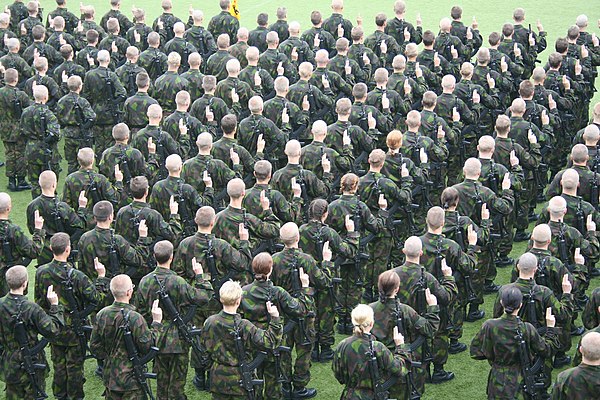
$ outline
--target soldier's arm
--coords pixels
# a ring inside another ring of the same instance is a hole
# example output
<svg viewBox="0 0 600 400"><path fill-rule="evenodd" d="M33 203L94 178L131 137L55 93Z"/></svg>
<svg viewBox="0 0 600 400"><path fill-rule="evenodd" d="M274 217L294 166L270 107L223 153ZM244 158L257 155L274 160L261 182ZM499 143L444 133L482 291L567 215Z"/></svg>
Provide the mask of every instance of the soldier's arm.
<svg viewBox="0 0 600 400"><path fill-rule="evenodd" d="M308 312L314 310L314 303L313 298L314 294L311 288L302 288L299 293L301 293L297 299L293 297L284 289L280 287L277 293L279 298L276 305L281 307L280 313L292 318L301 318L307 315Z"/></svg>
<svg viewBox="0 0 600 400"><path fill-rule="evenodd" d="M210 281L206 280L203 275L196 275L194 283L194 286L190 285L181 277L177 277L178 283L183 290L181 301L185 304L191 304L199 306L204 306L208 304L213 297L214 291Z"/></svg>
<svg viewBox="0 0 600 400"><path fill-rule="evenodd" d="M349 259L354 257L358 249L360 234L359 232L348 232L344 240L334 229L329 228L327 232L328 234L328 239L330 243L330 246L334 254Z"/></svg>
<svg viewBox="0 0 600 400"><path fill-rule="evenodd" d="M223 247L221 250L221 261L226 268L227 271L232 270L240 273L251 270L251 266L252 256L250 248L250 244L248 240L239 240L239 249L235 248L225 241L222 241Z"/></svg>
<svg viewBox="0 0 600 400"><path fill-rule="evenodd" d="M139 237L136 243L132 247L126 239L119 235L113 235L116 242L117 250L119 253L121 264L125 264L127 268L125 271L129 276L135 276L139 268L145 265L150 256L150 246L152 242L152 239L148 237Z"/></svg>
<svg viewBox="0 0 600 400"><path fill-rule="evenodd" d="M472 340L470 347L470 354L471 358L478 360L483 360L487 359L493 362L494 358L494 352L493 345L494 341L489 339L489 335L491 331L492 327L490 327L490 321L485 321L480 330L476 334Z"/></svg>
<svg viewBox="0 0 600 400"><path fill-rule="evenodd" d="M407 306L408 308L406 313L412 327L418 334L423 335L431 339L439 329L440 321L440 305L428 305L426 309L426 313L424 316L420 316L415 310Z"/></svg>
<svg viewBox="0 0 600 400"><path fill-rule="evenodd" d="M249 321L247 320L242 320L243 337L249 339L256 347L263 349L273 349L280 343L283 332L283 325L281 317L270 319L268 328L265 330L258 328Z"/></svg>
<svg viewBox="0 0 600 400"><path fill-rule="evenodd" d="M51 305L47 314L41 307L34 303L30 303L33 309L31 316L31 320L40 334L46 338L53 339L61 330L64 325L65 325L64 320L63 312L59 305Z"/></svg>
<svg viewBox="0 0 600 400"><path fill-rule="evenodd" d="M437 297L439 305L448 305L457 297L458 291L454 277L452 275L447 277L445 275L440 283L433 276L431 282L427 285L434 290L430 291Z"/></svg>
<svg viewBox="0 0 600 400"><path fill-rule="evenodd" d="M257 216L248 215L248 220L250 227L251 232L259 238L264 239L273 239L279 237L279 222L278 218L274 215L271 209L266 209L268 210L264 210Z"/></svg>
<svg viewBox="0 0 600 400"><path fill-rule="evenodd" d="M15 225L13 236L15 247L20 256L31 259L37 258L43 248L44 244L45 230L43 229L34 229L32 238L30 239L26 236L21 228Z"/></svg>

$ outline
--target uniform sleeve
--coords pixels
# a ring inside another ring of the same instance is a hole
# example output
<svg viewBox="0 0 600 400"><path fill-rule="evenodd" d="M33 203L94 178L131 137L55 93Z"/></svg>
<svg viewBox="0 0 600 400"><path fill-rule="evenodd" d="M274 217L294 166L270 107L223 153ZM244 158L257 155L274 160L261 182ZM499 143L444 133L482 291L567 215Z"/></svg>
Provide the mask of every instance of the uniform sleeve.
<svg viewBox="0 0 600 400"><path fill-rule="evenodd" d="M249 338L252 343L257 347L263 349L273 349L278 346L281 342L283 331L283 324L281 318L271 318L267 329L265 330L255 327L250 321L244 320L245 322L243 328L245 338Z"/></svg>
<svg viewBox="0 0 600 400"><path fill-rule="evenodd" d="M470 354L471 358L478 360L485 360L494 361L493 340L490 340L489 335L491 331L491 327L489 325L487 320L482 326L480 330L475 335L472 340L470 347Z"/></svg>

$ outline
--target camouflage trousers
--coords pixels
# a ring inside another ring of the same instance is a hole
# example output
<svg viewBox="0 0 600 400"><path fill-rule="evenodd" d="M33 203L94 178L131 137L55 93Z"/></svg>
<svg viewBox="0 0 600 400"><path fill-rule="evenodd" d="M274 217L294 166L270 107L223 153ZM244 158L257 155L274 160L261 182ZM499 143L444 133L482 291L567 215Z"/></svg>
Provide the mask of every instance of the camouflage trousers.
<svg viewBox="0 0 600 400"><path fill-rule="evenodd" d="M143 390L140 389L123 392L109 391L111 390L106 389L104 395L106 400L133 400L144 399L145 397Z"/></svg>
<svg viewBox="0 0 600 400"><path fill-rule="evenodd" d="M353 263L347 263L340 266L340 275L342 282L340 286L339 285L338 298L342 307L339 314L339 322L345 324L351 324L350 314L355 307L362 302L363 287L362 276L360 276L361 282L359 284L359 274L356 269L355 265L351 260L347 260ZM360 271L360 275L364 274L364 271Z"/></svg>
<svg viewBox="0 0 600 400"><path fill-rule="evenodd" d="M315 321L316 335L316 342L324 347L330 347L334 345L335 339L334 335L335 315L334 310L336 306L335 302L327 291L321 290L317 292L316 299L316 309L317 313Z"/></svg>
<svg viewBox="0 0 600 400"><path fill-rule="evenodd" d="M161 377L157 381L157 400L183 400L187 399L185 392L185 388L189 363L189 352L178 354L159 354L155 359L153 372L157 373Z"/></svg>
<svg viewBox="0 0 600 400"><path fill-rule="evenodd" d="M282 368L286 376L290 377L296 387L306 387L310 380L311 354L315 336L315 326L314 317L305 318L306 335L301 330L298 324L285 336L284 340L285 346L292 350L296 349L296 358L292 369L292 359L291 352L282 353L281 360ZM306 337L307 335L310 342L306 343Z"/></svg>
<svg viewBox="0 0 600 400"><path fill-rule="evenodd" d="M275 400L280 400L283 398L282 391L282 384L277 381L275 361L272 355L269 355L267 359L257 369L257 375L259 378L264 380L264 384L256 387L256 399Z"/></svg>
<svg viewBox="0 0 600 400"><path fill-rule="evenodd" d="M48 164L39 156L39 152L34 152L29 150L29 145L25 154L27 171L27 178L32 187L31 191L33 200L41 194L41 189L38 182L40 174L44 171L48 169ZM60 164L60 156L56 147L55 147L53 152L51 161L49 162L50 168L56 175L58 182L61 169Z"/></svg>
<svg viewBox="0 0 600 400"><path fill-rule="evenodd" d="M26 378L22 383L14 384L6 384L5 391L6 400L12 400L35 399L35 394L33 388L29 380ZM45 379L41 379L39 380L41 388L45 388ZM40 376L42 374L37 374Z"/></svg>
<svg viewBox="0 0 600 400"><path fill-rule="evenodd" d="M92 129L93 131L95 156L96 160L100 160L103 152L109 147L114 144L114 140L112 137L112 131L113 125L95 125Z"/></svg>
<svg viewBox="0 0 600 400"><path fill-rule="evenodd" d="M5 149L5 169L5 176L10 178L15 177L26 177L26 165L24 156L25 154L25 147L26 143L22 141L14 142L3 141Z"/></svg>
<svg viewBox="0 0 600 400"><path fill-rule="evenodd" d="M531 179L525 181L523 188L519 193L520 197L519 204L518 217L515 222L515 227L519 230L527 230L529 223L527 217L529 213L530 203L535 202L537 195L537 186L535 180Z"/></svg>
<svg viewBox="0 0 600 400"><path fill-rule="evenodd" d="M378 235L368 245L369 258L366 262L363 279L365 283L365 291L363 295L367 302L377 301L378 296L378 279L380 274L388 270L388 265L392 247L393 240L390 235Z"/></svg>
<svg viewBox="0 0 600 400"><path fill-rule="evenodd" d="M440 314L440 326L433 339L431 348L433 359L433 365L442 366L446 364L448 359L449 339L449 328L448 326L452 304L450 306L442 308L442 312Z"/></svg>
<svg viewBox="0 0 600 400"><path fill-rule="evenodd" d="M193 349L191 350L190 365L193 369L198 369L206 371L209 369L210 363L208 354L204 351L199 353ZM206 319L210 316L216 314L220 311L220 308L210 306L214 303L210 305L197 310L192 320L194 326L198 327L202 327Z"/></svg>
<svg viewBox="0 0 600 400"><path fill-rule="evenodd" d="M93 141L87 141L82 138L72 137L65 137L64 144L64 152L65 158L68 164L68 174L71 174L79 169L79 164L77 160L77 154L80 149L86 147L93 148Z"/></svg>
<svg viewBox="0 0 600 400"><path fill-rule="evenodd" d="M51 355L54 371L52 386L54 396L58 399L84 399L84 394L83 387L85 382L84 371L84 356L80 346L62 346L51 344Z"/></svg>

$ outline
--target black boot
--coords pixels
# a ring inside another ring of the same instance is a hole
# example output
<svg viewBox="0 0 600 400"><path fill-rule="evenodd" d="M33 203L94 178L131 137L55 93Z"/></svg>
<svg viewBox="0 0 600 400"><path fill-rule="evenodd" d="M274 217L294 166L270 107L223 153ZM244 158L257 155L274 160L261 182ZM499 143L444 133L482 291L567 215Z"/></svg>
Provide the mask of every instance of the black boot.
<svg viewBox="0 0 600 400"><path fill-rule="evenodd" d="M103 378L103 372L104 364L104 360L97 359L97 367L95 371L95 375L101 378Z"/></svg>
<svg viewBox="0 0 600 400"><path fill-rule="evenodd" d="M481 310L479 310L479 305L471 305L469 309L469 311L465 318L466 322L474 322L481 319L485 317L485 311Z"/></svg>
<svg viewBox="0 0 600 400"><path fill-rule="evenodd" d="M317 390L313 388L299 387L294 386L294 389L293 394L293 398L296 399L309 399L315 397L317 394Z"/></svg>
<svg viewBox="0 0 600 400"><path fill-rule="evenodd" d="M567 355L563 352L558 352L555 356L553 363L553 368L558 369L571 363L571 357Z"/></svg>
<svg viewBox="0 0 600 400"><path fill-rule="evenodd" d="M312 352L311 353L311 360L314 362L318 362L320 357L319 347L319 343L314 343Z"/></svg>
<svg viewBox="0 0 600 400"><path fill-rule="evenodd" d="M208 387L206 383L206 371L202 369L196 367L195 372L195 376L193 379L193 384L196 389L200 391L205 391L209 388Z"/></svg>
<svg viewBox="0 0 600 400"><path fill-rule="evenodd" d="M494 293L498 291L500 287L493 282L486 281L484 284L483 291L484 293L489 294Z"/></svg>
<svg viewBox="0 0 600 400"><path fill-rule="evenodd" d="M528 241L531 235L523 230L517 230L513 238L514 243L515 242L519 242Z"/></svg>
<svg viewBox="0 0 600 400"><path fill-rule="evenodd" d="M25 179L25 177L17 177L18 182L17 183L17 191L20 191L31 190L31 186Z"/></svg>
<svg viewBox="0 0 600 400"><path fill-rule="evenodd" d="M434 371L431 378L431 383L436 384L442 383L450 380L454 379L455 376L453 372L448 372L443 369L443 365L434 365Z"/></svg>
<svg viewBox="0 0 600 400"><path fill-rule="evenodd" d="M12 192L18 191L17 190L17 188L16 177L9 177L8 190Z"/></svg>
<svg viewBox="0 0 600 400"><path fill-rule="evenodd" d="M467 349L467 345L463 343L458 342L458 339L451 339L448 351L451 354L457 354L462 352L466 350Z"/></svg>
<svg viewBox="0 0 600 400"><path fill-rule="evenodd" d="M319 360L321 362L326 362L332 360L334 357L334 353L330 346L321 346L321 350Z"/></svg>

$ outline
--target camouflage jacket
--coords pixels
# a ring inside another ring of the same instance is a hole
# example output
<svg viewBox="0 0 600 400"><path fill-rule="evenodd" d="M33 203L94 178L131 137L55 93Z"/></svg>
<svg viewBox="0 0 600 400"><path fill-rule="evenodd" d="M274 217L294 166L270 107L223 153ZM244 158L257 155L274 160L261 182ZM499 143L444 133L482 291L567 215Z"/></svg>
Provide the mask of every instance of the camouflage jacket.
<svg viewBox="0 0 600 400"><path fill-rule="evenodd" d="M593 366L582 362L574 368L569 369L562 372L558 375L552 391L552 400L558 400L567 399L580 400L594 397L598 389L598 374L600 371L600 366Z"/></svg>
<svg viewBox="0 0 600 400"><path fill-rule="evenodd" d="M321 181L314 172L305 169L299 164L287 164L285 167L274 172L271 181L272 187L282 193L286 199L291 200L293 196L291 185L291 179L296 178L297 183L307 192L301 196L308 196L309 202L316 198L327 198L330 194L333 177L332 173L325 173Z"/></svg>
<svg viewBox="0 0 600 400"><path fill-rule="evenodd" d="M87 208L90 213L96 203L103 200L110 201L115 207L120 202L123 191L123 182L116 182L114 186L104 175L88 170L81 169L66 177L65 182L63 187L62 200L74 209L78 207L78 199L81 191L84 191L88 201Z"/></svg>
<svg viewBox="0 0 600 400"><path fill-rule="evenodd" d="M251 249L256 248L263 241L279 238L279 232L280 222L271 209L262 212L256 216L245 211L247 210L235 208L230 205L216 215L213 231L216 237L223 239L230 243L235 249L240 249L239 232L239 224L244 223L246 229L248 229L250 236L249 240Z"/></svg>
<svg viewBox="0 0 600 400"><path fill-rule="evenodd" d="M62 136L74 139L81 139L88 140L91 146L91 139L93 136L91 129L97 117L96 114L88 101L74 92L70 92L58 101L55 112L62 130Z"/></svg>
<svg viewBox="0 0 600 400"><path fill-rule="evenodd" d="M278 190L272 188L267 184L256 184L247 190L243 200L243 206L249 214L258 215L263 211L260 202L260 195L263 190L270 203L270 208L277 218L282 222L296 222L301 220L301 208L303 204L302 197L293 197L289 200Z"/></svg>
<svg viewBox="0 0 600 400"><path fill-rule="evenodd" d="M528 251L536 256L538 263L536 272L534 278L537 284L551 289L556 298L560 298L563 294L562 287L562 280L564 275L569 276L571 281L572 281L571 273L563 263L561 260L553 256L549 250L544 250L536 248L532 248ZM516 265L511 274L511 282L515 282L517 279L519 274ZM586 267L582 265L578 265L576 270L580 270Z"/></svg>
<svg viewBox="0 0 600 400"><path fill-rule="evenodd" d="M258 66L264 69L275 79L278 75L277 69L280 62L284 70L284 76L288 78L291 84L298 80L298 62L290 60L285 54L277 49L267 49L259 56Z"/></svg>
<svg viewBox="0 0 600 400"><path fill-rule="evenodd" d="M175 98L177 93L183 90L186 90L189 84L187 80L174 72L167 71L156 79L152 90L151 90L150 95L158 101L162 108L165 114L169 114L176 110Z"/></svg>
<svg viewBox="0 0 600 400"><path fill-rule="evenodd" d="M322 248L324 243L328 241L331 250L335 257L341 257L347 259L353 258L358 250L360 232L348 232L342 237L338 232L322 222L315 220L311 220L300 227L300 241L299 245L305 253L311 256L318 261L322 261Z"/></svg>
<svg viewBox="0 0 600 400"><path fill-rule="evenodd" d="M426 271L424 266L417 264L407 262L401 266L394 268L394 271L400 276L400 288L396 298L402 303L409 305L423 317L426 312L427 306L424 297L421 301L419 290L429 288L432 294L436 296L439 305L443 311L453 302L458 293L456 284L453 276L444 276L440 282L432 275ZM419 309L420 303L426 308L422 310Z"/></svg>
<svg viewBox="0 0 600 400"><path fill-rule="evenodd" d="M182 231L181 222L179 214L170 214L168 220L163 219L162 215L157 211L153 209L145 202L134 200L132 203L119 209L115 219L115 233L119 234L130 243L136 243L139 238L138 226L141 220L145 220L148 230L148 236L151 240L153 244L162 240L167 240L175 244L179 242L179 237Z"/></svg>
<svg viewBox="0 0 600 400"><path fill-rule="evenodd" d="M156 48L149 47L141 53L139 57L138 64L148 72L151 81L155 81L159 77L163 75L167 70L167 61L168 57L163 52Z"/></svg>
<svg viewBox="0 0 600 400"><path fill-rule="evenodd" d="M127 99L124 104L123 109L124 110L123 121L127 124L130 129L141 129L148 125L147 111L150 105L158 104L158 101L149 96L147 92L138 92Z"/></svg>
<svg viewBox="0 0 600 400"><path fill-rule="evenodd" d="M237 32L240 26L239 24L239 20L234 17L227 11L222 11L214 17L212 17L207 27L208 30L212 35L215 38L224 33L228 35L232 44L236 42L236 38Z"/></svg>
<svg viewBox="0 0 600 400"><path fill-rule="evenodd" d="M240 121L237 135L240 145L247 149L251 154L255 154L257 150L257 143L258 137L261 133L265 142L265 148L263 152L267 160L277 160L283 156L283 151L288 138L287 134L278 128L273 121L261 115L253 114Z"/></svg>
<svg viewBox="0 0 600 400"><path fill-rule="evenodd" d="M186 161L183 165L181 177L185 182L191 184L198 192L202 192L206 189L203 180L204 171L208 171L208 174L212 179L216 195L220 197L219 202L224 199L228 199L226 192L227 183L232 179L237 178L242 178L243 170L243 164L238 164L234 165L232 170L222 161L218 159L214 159L211 155L198 155ZM224 194L221 193L225 190Z"/></svg>
<svg viewBox="0 0 600 400"><path fill-rule="evenodd" d="M190 43L195 46L197 50L201 56L203 60L207 60L210 55L214 54L217 50L214 37L212 35L208 30L201 26L191 26L184 34L184 38Z"/></svg>
<svg viewBox="0 0 600 400"><path fill-rule="evenodd" d="M204 73L207 75L212 75L216 77L217 81L221 81L227 77L226 63L230 60L235 59L227 50L218 50L211 55L205 63L204 68Z"/></svg>
<svg viewBox="0 0 600 400"><path fill-rule="evenodd" d="M4 142L13 142L22 141L21 134L19 127L22 112L31 105L30 100L26 93L17 88L6 85L0 89L0 107L6 111L0 114L0 126L1 130L0 137Z"/></svg>
<svg viewBox="0 0 600 400"><path fill-rule="evenodd" d="M181 74L181 77L187 80L189 83L187 90L190 95L192 104L196 99L201 97L204 93L204 89L202 87L202 82L205 75L201 73L199 69L194 69L190 68L185 72Z"/></svg>
<svg viewBox="0 0 600 400"><path fill-rule="evenodd" d="M297 296L299 291L302 291L300 279L299 275L294 277L294 270L303 268L304 272L309 275L311 287L318 291L325 290L329 287L332 275L331 271L334 263L326 261L319 263L312 257L301 250L297 248L285 248L283 251L273 254L273 270L271 279L275 285L280 286L294 296Z"/></svg>
<svg viewBox="0 0 600 400"><path fill-rule="evenodd" d="M103 67L98 67L86 73L83 85L82 96L86 98L92 106L98 117L96 123L99 125L114 125L116 121L116 115L119 113L123 103L127 97L126 92L117 75L108 69Z"/></svg>

